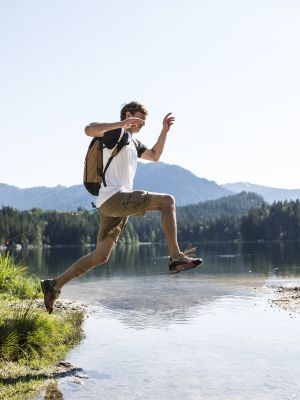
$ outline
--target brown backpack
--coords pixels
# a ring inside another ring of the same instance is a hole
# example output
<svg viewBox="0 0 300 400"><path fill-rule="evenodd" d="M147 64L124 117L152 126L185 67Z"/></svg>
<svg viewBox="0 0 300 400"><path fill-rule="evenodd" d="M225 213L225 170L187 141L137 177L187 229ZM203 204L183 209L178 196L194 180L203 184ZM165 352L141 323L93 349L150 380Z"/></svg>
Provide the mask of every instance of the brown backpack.
<svg viewBox="0 0 300 400"><path fill-rule="evenodd" d="M84 169L83 182L85 187L89 193L96 196L98 194L102 181L103 159L103 142L102 138L93 138L93 140L91 141L85 157Z"/></svg>
<svg viewBox="0 0 300 400"><path fill-rule="evenodd" d="M106 187L105 174L110 164L113 159L127 143L123 140L121 140L124 131L123 130L117 143L113 149L111 154L104 168L103 163L103 153L104 141L103 137L96 137L92 139L88 148L85 159L84 167L83 182L85 187L91 195L97 196L100 188L102 184Z"/></svg>

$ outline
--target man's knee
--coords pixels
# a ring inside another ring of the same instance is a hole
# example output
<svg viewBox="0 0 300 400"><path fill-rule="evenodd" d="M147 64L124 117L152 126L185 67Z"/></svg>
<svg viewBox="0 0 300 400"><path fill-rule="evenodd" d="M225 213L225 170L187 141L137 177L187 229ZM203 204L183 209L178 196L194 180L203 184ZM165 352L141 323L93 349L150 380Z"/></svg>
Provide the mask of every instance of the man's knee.
<svg viewBox="0 0 300 400"><path fill-rule="evenodd" d="M175 207L175 198L171 195L168 194L163 196L163 200L164 208L171 208Z"/></svg>
<svg viewBox="0 0 300 400"><path fill-rule="evenodd" d="M92 257L93 263L94 266L104 264L109 261L110 253L105 253L101 251L97 251L97 248L93 253L93 259Z"/></svg>
<svg viewBox="0 0 300 400"><path fill-rule="evenodd" d="M100 265L106 263L109 259L111 253L115 245L115 239L109 236L104 239L98 242L96 248L92 254L92 260L93 266Z"/></svg>
<svg viewBox="0 0 300 400"><path fill-rule="evenodd" d="M174 197L168 194L153 194L153 195L150 202L149 207L150 210L160 210L174 208L175 205L175 201Z"/></svg>

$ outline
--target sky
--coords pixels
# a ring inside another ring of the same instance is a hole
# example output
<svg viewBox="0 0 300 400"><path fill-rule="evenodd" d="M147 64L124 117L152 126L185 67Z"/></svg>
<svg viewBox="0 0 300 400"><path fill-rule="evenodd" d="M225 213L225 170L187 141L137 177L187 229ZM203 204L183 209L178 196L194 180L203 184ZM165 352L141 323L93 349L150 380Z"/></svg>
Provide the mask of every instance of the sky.
<svg viewBox="0 0 300 400"><path fill-rule="evenodd" d="M177 120L169 133L161 161L182 166L198 176L218 183L247 182L268 186L286 188L300 188L299 160L300 60L300 2L296 0L109 0L0 0L0 182L20 187L73 185L82 183L84 157L90 140L84 133L84 127L91 122L117 122L122 104L134 100L143 102L149 111L146 125L139 134L139 138L149 149L154 145L161 130L162 120L166 113L172 112Z"/></svg>

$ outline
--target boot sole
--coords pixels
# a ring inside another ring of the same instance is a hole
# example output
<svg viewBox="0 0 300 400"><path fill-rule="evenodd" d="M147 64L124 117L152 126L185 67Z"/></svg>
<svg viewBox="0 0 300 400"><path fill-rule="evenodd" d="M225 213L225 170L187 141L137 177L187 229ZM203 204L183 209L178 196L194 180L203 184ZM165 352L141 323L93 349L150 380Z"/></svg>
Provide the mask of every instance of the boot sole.
<svg viewBox="0 0 300 400"><path fill-rule="evenodd" d="M169 270L169 274L173 274L189 270L194 268L204 263L203 262L200 258L200 260L196 262L192 262L184 264L178 265L177 264L176 269L172 270Z"/></svg>

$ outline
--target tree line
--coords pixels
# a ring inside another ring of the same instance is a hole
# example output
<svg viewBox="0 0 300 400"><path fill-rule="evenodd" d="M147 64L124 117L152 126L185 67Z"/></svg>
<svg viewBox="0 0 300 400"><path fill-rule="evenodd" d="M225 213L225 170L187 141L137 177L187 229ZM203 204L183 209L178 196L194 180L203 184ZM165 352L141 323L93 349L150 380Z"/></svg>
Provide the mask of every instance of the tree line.
<svg viewBox="0 0 300 400"><path fill-rule="evenodd" d="M246 241L261 240L300 240L300 200L275 202L271 205L265 203L261 197L251 193L242 193L218 200L177 208L178 230L179 241L187 242L210 241L227 241L242 240ZM75 212L46 211L39 209L22 211L9 207L1 207L0 212L0 244L8 246L17 243L25 246L30 244L39 246L44 245L71 245L94 244L96 240L99 220L98 213L80 209ZM149 212L146 217L134 217L130 218L126 228L120 237L120 243L157 242L161 242L165 240L160 221L160 212Z"/></svg>

